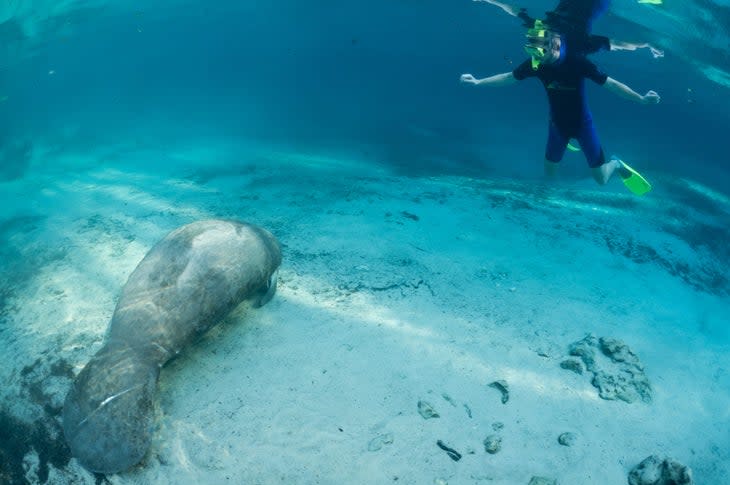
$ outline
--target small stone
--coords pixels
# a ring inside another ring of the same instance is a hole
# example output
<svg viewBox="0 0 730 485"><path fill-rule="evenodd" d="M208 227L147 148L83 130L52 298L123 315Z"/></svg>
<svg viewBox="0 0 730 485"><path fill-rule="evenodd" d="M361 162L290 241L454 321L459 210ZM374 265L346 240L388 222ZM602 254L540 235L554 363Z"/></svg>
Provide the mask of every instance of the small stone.
<svg viewBox="0 0 730 485"><path fill-rule="evenodd" d="M493 382L489 384L489 386L498 390L502 393L501 402L506 405L509 399L509 388L507 382L503 380L499 380Z"/></svg>
<svg viewBox="0 0 730 485"><path fill-rule="evenodd" d="M558 485L557 480L553 479L545 478L546 477L533 476L529 483L529 485Z"/></svg>
<svg viewBox="0 0 730 485"><path fill-rule="evenodd" d="M491 427L495 431L499 431L503 429L504 428L504 424L501 422L494 422Z"/></svg>
<svg viewBox="0 0 730 485"><path fill-rule="evenodd" d="M434 481L434 485L448 485L448 483L446 479L440 478L436 478Z"/></svg>
<svg viewBox="0 0 730 485"><path fill-rule="evenodd" d="M439 418L440 416L428 402L422 401L418 401L418 412L424 419Z"/></svg>
<svg viewBox="0 0 730 485"><path fill-rule="evenodd" d="M388 433L376 437L371 440L368 446L368 451L374 452L379 450L384 446L382 445L392 444L394 440L392 433Z"/></svg>
<svg viewBox="0 0 730 485"><path fill-rule="evenodd" d="M558 437L558 441L560 445L567 446L571 446L575 443L576 439L576 437L573 433L569 432L564 432L566 433L563 433Z"/></svg>
<svg viewBox="0 0 730 485"><path fill-rule="evenodd" d="M501 446L502 438L496 435L491 435L484 439L484 443L485 451L490 454L495 454L501 450Z"/></svg>
<svg viewBox="0 0 730 485"><path fill-rule="evenodd" d="M583 365L580 361L573 359L566 359L560 363L560 367L564 369L572 371L578 374L583 374L584 369Z"/></svg>

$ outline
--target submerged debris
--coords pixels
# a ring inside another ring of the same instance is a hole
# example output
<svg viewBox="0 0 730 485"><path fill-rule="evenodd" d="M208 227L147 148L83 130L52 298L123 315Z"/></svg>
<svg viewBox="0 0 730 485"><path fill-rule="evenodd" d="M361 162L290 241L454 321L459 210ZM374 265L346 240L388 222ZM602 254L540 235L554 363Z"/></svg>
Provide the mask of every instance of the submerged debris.
<svg viewBox="0 0 730 485"><path fill-rule="evenodd" d="M437 446L446 452L452 460L457 461L459 461L462 457L462 456L459 452L448 446L443 442L443 441L439 440L437 442Z"/></svg>
<svg viewBox="0 0 730 485"><path fill-rule="evenodd" d="M506 405L509 399L509 388L507 382L503 380L499 380L493 382L489 384L489 386L498 390L502 393L501 402Z"/></svg>
<svg viewBox="0 0 730 485"><path fill-rule="evenodd" d="M401 214L404 217L410 219L414 221L419 221L420 218L416 215L408 212L406 211L402 211Z"/></svg>
<svg viewBox="0 0 730 485"><path fill-rule="evenodd" d="M368 446L368 451L374 452L379 450L385 445L392 444L394 440L393 433L388 433L386 434L380 435L376 437L371 440Z"/></svg>
<svg viewBox="0 0 730 485"><path fill-rule="evenodd" d="M472 412L470 408L467 404L462 405L464 406L466 412L468 417L471 418L472 418Z"/></svg>
<svg viewBox="0 0 730 485"><path fill-rule="evenodd" d="M432 405L425 401L418 401L418 411L421 416L425 419L435 418L439 418L440 416L434 409Z"/></svg>
<svg viewBox="0 0 730 485"><path fill-rule="evenodd" d="M442 395L443 399L455 407L457 406L456 402L447 394L446 393L442 393Z"/></svg>
<svg viewBox="0 0 730 485"><path fill-rule="evenodd" d="M529 485L557 485L557 480L538 476L533 476L529 483Z"/></svg>
<svg viewBox="0 0 730 485"><path fill-rule="evenodd" d="M575 443L576 439L576 435L570 432L564 432L558 437L558 441L560 445L567 446L571 446Z"/></svg>

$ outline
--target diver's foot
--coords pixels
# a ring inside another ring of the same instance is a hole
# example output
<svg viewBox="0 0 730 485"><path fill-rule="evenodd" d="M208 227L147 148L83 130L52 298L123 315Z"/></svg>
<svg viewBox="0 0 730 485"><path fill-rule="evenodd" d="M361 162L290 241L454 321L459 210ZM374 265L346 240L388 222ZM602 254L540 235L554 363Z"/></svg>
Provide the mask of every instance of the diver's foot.
<svg viewBox="0 0 730 485"><path fill-rule="evenodd" d="M616 157L612 157L611 160L616 165L614 170L617 172L622 179L627 179L631 177L632 173L627 167L623 161Z"/></svg>

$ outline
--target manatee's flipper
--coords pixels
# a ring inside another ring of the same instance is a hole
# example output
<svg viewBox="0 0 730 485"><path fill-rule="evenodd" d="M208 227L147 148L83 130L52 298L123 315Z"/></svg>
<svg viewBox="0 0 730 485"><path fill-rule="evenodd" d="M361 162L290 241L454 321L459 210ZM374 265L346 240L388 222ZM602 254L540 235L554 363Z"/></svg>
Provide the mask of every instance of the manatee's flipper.
<svg viewBox="0 0 730 485"><path fill-rule="evenodd" d="M266 285L261 289L259 293L254 299L252 305L254 308L258 308L264 305L270 301L276 293L278 276L278 269L273 272Z"/></svg>

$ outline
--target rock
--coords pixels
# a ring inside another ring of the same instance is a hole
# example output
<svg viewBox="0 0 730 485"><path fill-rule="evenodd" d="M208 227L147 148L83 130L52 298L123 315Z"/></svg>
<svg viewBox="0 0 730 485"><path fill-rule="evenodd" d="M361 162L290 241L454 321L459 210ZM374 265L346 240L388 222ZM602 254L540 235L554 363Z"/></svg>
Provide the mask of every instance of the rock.
<svg viewBox="0 0 730 485"><path fill-rule="evenodd" d="M448 485L448 483L446 479L440 478L436 478L434 481L434 485Z"/></svg>
<svg viewBox="0 0 730 485"><path fill-rule="evenodd" d="M392 433L388 433L376 437L371 440L368 446L368 451L374 452L379 450L384 446L382 445L392 444L394 440Z"/></svg>
<svg viewBox="0 0 730 485"><path fill-rule="evenodd" d="M505 404L509 401L509 388L507 382L503 380L500 380L492 382L488 386L496 389L500 391L502 395L501 400L502 403Z"/></svg>
<svg viewBox="0 0 730 485"><path fill-rule="evenodd" d="M651 392L650 385L646 377L643 373L639 375L629 372L624 372L616 374L608 374L602 371L595 373L591 383L599 390L600 397L607 400L622 400L629 403L633 402L640 398L645 402L651 402Z"/></svg>
<svg viewBox="0 0 730 485"><path fill-rule="evenodd" d="M499 431L503 429L504 428L504 424L501 422L496 422L492 424L492 429L495 431Z"/></svg>
<svg viewBox="0 0 730 485"><path fill-rule="evenodd" d="M560 445L567 446L571 446L575 443L576 439L576 437L573 433L569 432L564 432L566 433L563 433L558 437L558 441Z"/></svg>
<svg viewBox="0 0 730 485"><path fill-rule="evenodd" d="M495 454L501 450L501 446L502 438L497 435L491 435L484 439L484 443L485 451L490 454Z"/></svg>
<svg viewBox="0 0 730 485"><path fill-rule="evenodd" d="M566 359L560 363L560 367L564 369L572 371L578 374L583 374L584 369L583 364L579 361L575 359Z"/></svg>
<svg viewBox="0 0 730 485"><path fill-rule="evenodd" d="M588 371L593 372L595 365L595 349L598 345L598 340L593 335L588 335L583 340L573 343L569 348L569 354L580 358L585 365Z"/></svg>
<svg viewBox="0 0 730 485"><path fill-rule="evenodd" d="M628 477L629 485L693 485L691 470L687 467L673 460L667 458L662 459L655 455L651 455L631 470Z"/></svg>
<svg viewBox="0 0 730 485"><path fill-rule="evenodd" d="M553 479L545 478L546 477L533 476L530 481L528 485L558 485L557 480Z"/></svg>
<svg viewBox="0 0 730 485"><path fill-rule="evenodd" d="M605 338L601 338L599 341L600 348L604 354L615 362L623 362L634 365L643 370L643 367L635 353L621 341L617 339Z"/></svg>
<svg viewBox="0 0 730 485"><path fill-rule="evenodd" d="M640 400L647 403L651 402L652 396L651 386L638 357L628 346L618 339L606 338L599 339L592 335L588 335L583 339L570 345L569 350L570 355L579 357L585 366L586 370L592 374L591 384L597 388L600 397L607 400L621 400L630 403ZM580 363L574 359L567 359L560 364L562 368L579 373Z"/></svg>
<svg viewBox="0 0 730 485"><path fill-rule="evenodd" d="M428 402L422 401L418 401L418 411L421 416L425 419L435 418L439 418L440 416Z"/></svg>

